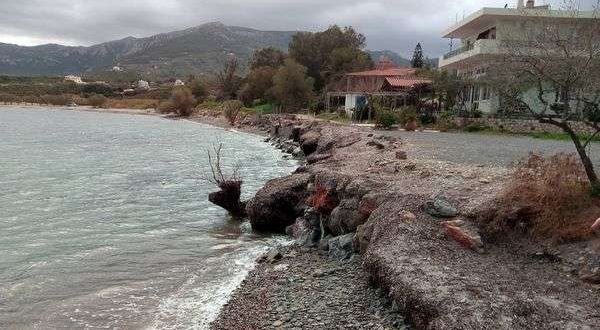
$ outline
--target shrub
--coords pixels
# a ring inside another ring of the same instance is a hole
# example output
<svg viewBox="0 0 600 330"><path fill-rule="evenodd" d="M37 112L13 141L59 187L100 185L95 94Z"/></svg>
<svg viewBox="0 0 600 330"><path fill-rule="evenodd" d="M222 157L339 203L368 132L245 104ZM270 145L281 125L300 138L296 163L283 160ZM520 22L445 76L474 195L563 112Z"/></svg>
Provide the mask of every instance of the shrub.
<svg viewBox="0 0 600 330"><path fill-rule="evenodd" d="M407 123L411 121L416 121L417 119L417 113L416 109L412 106L407 106L400 108L399 116L398 118L399 122L402 126L406 126Z"/></svg>
<svg viewBox="0 0 600 330"><path fill-rule="evenodd" d="M451 112L443 111L439 116L436 122L436 128L440 131L445 132L451 129L455 129L456 128L456 124L455 124L453 115Z"/></svg>
<svg viewBox="0 0 600 330"><path fill-rule="evenodd" d="M376 113L375 123L376 127L384 128L385 129L389 129L398 124L398 117L393 111L389 110L381 110Z"/></svg>
<svg viewBox="0 0 600 330"><path fill-rule="evenodd" d="M242 102L238 100L231 100L223 103L223 113L225 117L231 125L234 125L243 107L244 106Z"/></svg>
<svg viewBox="0 0 600 330"><path fill-rule="evenodd" d="M46 104L60 106L64 106L72 102L72 100L69 96L63 95L45 95L41 97L45 105Z"/></svg>
<svg viewBox="0 0 600 330"><path fill-rule="evenodd" d="M99 94L96 94L89 97L88 100L89 105L90 105L95 108L100 108L105 106L107 102L107 98L103 95Z"/></svg>
<svg viewBox="0 0 600 330"><path fill-rule="evenodd" d="M159 113L164 114L172 113L175 112L175 108L172 102L170 101L164 101L160 103L157 109Z"/></svg>
<svg viewBox="0 0 600 330"><path fill-rule="evenodd" d="M194 79L189 85L190 88L192 93L198 102L202 102L205 101L208 95L208 91L204 81L203 81L199 79Z"/></svg>
<svg viewBox="0 0 600 330"><path fill-rule="evenodd" d="M186 87L180 87L173 90L169 101L172 105L172 108L178 115L186 117L192 115L193 109L197 103L190 89Z"/></svg>
<svg viewBox="0 0 600 330"><path fill-rule="evenodd" d="M537 154L533 154L520 164L503 190L496 199L494 205L479 212L478 218L485 232L491 236L504 236L510 232L520 232L529 234L535 237L552 239L558 242L573 241L587 238L592 235L590 227L592 222L600 216L600 205L599 200L591 197L589 183L582 165L576 156L572 154L559 154L546 158Z"/></svg>

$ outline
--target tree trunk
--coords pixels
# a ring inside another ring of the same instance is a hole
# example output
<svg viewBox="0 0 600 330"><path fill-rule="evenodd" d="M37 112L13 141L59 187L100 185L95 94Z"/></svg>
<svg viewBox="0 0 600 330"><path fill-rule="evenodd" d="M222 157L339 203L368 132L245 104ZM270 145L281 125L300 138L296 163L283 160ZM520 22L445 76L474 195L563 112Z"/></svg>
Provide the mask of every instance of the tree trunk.
<svg viewBox="0 0 600 330"><path fill-rule="evenodd" d="M591 185L592 190L593 194L600 193L600 181L595 171L594 166L579 138L575 131L566 123L562 123L551 120L552 121L545 121L543 122L553 124L562 128L564 132L568 134L574 144L581 161L584 167L586 174Z"/></svg>

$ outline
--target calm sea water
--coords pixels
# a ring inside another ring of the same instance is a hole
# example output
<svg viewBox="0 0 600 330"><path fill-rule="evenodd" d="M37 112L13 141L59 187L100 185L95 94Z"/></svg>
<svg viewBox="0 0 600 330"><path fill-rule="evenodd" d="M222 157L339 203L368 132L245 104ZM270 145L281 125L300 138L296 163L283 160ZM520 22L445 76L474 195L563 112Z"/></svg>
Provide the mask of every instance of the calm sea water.
<svg viewBox="0 0 600 330"><path fill-rule="evenodd" d="M207 202L207 194L215 188L202 179L207 168L206 148L220 140L224 143L225 163L229 166L240 163L245 197L250 197L269 179L290 173L298 165L267 144L258 136L219 129L187 121L172 121L154 117L61 110L4 108L0 108L0 329L204 329L253 265L253 260L278 239L253 234L247 225L232 221L224 211Z"/></svg>

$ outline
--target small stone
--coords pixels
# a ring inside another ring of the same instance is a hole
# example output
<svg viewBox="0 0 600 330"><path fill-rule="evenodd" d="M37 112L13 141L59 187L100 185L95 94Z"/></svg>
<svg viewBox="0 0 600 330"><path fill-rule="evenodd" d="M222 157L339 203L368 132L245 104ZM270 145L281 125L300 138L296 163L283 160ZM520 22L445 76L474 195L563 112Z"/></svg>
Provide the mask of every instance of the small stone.
<svg viewBox="0 0 600 330"><path fill-rule="evenodd" d="M458 215L458 211L456 207L449 201L443 197L439 196L432 201L428 201L424 206L424 209L429 215L440 218L450 218L454 217Z"/></svg>
<svg viewBox="0 0 600 330"><path fill-rule="evenodd" d="M407 158L407 153L404 151L397 151L395 154L396 159L401 160L406 160Z"/></svg>
<svg viewBox="0 0 600 330"><path fill-rule="evenodd" d="M277 327L281 327L284 323L283 321L279 320L274 322L273 322L272 326Z"/></svg>
<svg viewBox="0 0 600 330"><path fill-rule="evenodd" d="M368 146L373 146L380 150L381 150L385 149L385 145L380 142L375 140L372 140L367 143Z"/></svg>

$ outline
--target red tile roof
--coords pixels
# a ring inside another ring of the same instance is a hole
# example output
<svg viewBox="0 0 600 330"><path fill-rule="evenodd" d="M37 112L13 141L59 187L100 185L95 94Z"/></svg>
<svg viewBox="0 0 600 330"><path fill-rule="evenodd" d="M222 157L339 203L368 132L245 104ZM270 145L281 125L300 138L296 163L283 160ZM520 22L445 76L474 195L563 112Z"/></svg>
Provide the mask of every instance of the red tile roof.
<svg viewBox="0 0 600 330"><path fill-rule="evenodd" d="M417 85L424 84L431 84L432 82L431 80L418 78L407 78L391 77L387 77L386 80L392 87L409 87L411 88Z"/></svg>
<svg viewBox="0 0 600 330"><path fill-rule="evenodd" d="M361 72L349 73L348 76L382 76L386 77L401 76L412 76L415 74L416 70L412 68L392 68L390 69L365 71Z"/></svg>

